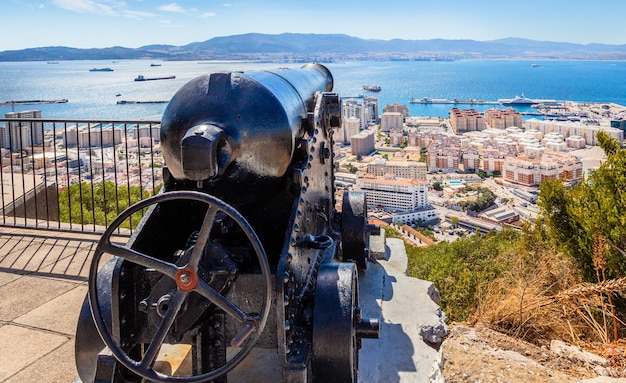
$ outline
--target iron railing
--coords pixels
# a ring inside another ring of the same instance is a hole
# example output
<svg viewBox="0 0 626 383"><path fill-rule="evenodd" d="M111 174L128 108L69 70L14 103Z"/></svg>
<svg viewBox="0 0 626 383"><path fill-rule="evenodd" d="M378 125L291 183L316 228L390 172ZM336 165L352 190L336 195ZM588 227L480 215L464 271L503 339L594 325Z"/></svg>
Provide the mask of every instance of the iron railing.
<svg viewBox="0 0 626 383"><path fill-rule="evenodd" d="M0 191L2 196L0 202L0 225L57 230L87 232L102 232L120 212L133 203L156 193L162 184L162 158L160 152L160 121L80 120L67 120L32 118L0 118ZM137 222L131 222L129 226L133 227Z"/></svg>

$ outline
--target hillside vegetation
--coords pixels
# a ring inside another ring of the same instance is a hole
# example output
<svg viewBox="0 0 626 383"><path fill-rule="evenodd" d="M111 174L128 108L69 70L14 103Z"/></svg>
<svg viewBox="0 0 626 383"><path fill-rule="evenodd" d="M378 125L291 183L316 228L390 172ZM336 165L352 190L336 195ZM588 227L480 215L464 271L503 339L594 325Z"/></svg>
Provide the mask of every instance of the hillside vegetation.
<svg viewBox="0 0 626 383"><path fill-rule="evenodd" d="M469 236L450 243L446 241L427 248L407 247L410 275L433 282L441 293L441 306L451 321L479 322L493 329L542 345L555 338L583 346L607 349L608 345L620 344L626 335L626 208L626 150L619 147L617 142L604 133L598 133L598 142L609 157L599 169L578 185L566 189L560 180L547 181L541 184L539 205L543 218L519 232L508 229L483 236Z"/></svg>

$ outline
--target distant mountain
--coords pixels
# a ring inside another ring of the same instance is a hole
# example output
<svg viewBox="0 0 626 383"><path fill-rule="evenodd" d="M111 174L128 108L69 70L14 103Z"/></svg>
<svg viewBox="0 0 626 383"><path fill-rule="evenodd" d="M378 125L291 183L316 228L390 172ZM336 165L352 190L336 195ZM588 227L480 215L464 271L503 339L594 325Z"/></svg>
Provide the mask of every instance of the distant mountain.
<svg viewBox="0 0 626 383"><path fill-rule="evenodd" d="M390 59L411 60L487 59L500 58L551 59L626 59L626 45L588 44L584 45L571 43L539 41L516 38L510 38L488 41L432 39L428 40L404 40L400 39L386 40L364 39L341 34L299 34L287 33L274 35L253 33L239 35L218 37L201 42L195 42L183 46L161 45L148 45L136 49L120 47L82 49L58 46L25 49L0 52L0 61L26 61L122 59L203 60L226 59L243 59L289 61L325 61L339 59L370 60L386 60Z"/></svg>

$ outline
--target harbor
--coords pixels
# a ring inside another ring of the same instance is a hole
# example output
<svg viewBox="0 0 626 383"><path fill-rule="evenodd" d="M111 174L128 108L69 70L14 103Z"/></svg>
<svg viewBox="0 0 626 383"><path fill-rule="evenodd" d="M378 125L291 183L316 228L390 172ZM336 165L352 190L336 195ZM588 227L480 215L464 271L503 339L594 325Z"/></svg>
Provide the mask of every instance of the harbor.
<svg viewBox="0 0 626 383"><path fill-rule="evenodd" d="M498 105L501 103L497 101L488 101L480 100L472 98L467 100L459 100L455 98L451 100L447 99L423 97L424 98L412 99L410 101L411 104L438 104L461 105Z"/></svg>
<svg viewBox="0 0 626 383"><path fill-rule="evenodd" d="M154 104L167 103L170 101L164 100L149 101L133 100L120 100L115 103L122 105L125 104Z"/></svg>
<svg viewBox="0 0 626 383"><path fill-rule="evenodd" d="M537 100L526 98L523 94L520 96L516 96L511 99L500 99L496 101L488 101L472 98L464 100L455 98L451 100L443 98L433 98L425 97L416 99L414 98L410 100L410 104L436 104L459 105L492 105L515 106L528 106L542 104L554 104L558 102L555 100Z"/></svg>
<svg viewBox="0 0 626 383"><path fill-rule="evenodd" d="M66 103L69 101L66 99L59 99L55 100L24 100L10 101L6 101L0 102L0 105L4 106L9 105L30 105L49 104L53 104Z"/></svg>

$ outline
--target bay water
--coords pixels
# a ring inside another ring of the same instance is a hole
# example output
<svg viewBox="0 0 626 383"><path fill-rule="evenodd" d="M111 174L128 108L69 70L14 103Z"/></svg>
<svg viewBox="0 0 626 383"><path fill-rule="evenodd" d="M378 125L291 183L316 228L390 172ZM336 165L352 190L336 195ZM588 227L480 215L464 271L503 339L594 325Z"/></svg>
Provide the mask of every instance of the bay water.
<svg viewBox="0 0 626 383"><path fill-rule="evenodd" d="M411 104L410 99L427 97L465 100L472 99L491 101L523 94L530 99L553 99L558 101L609 102L626 105L626 61L588 61L462 60L457 61L391 61L379 62L361 61L324 64L331 70L335 83L334 91L342 97L369 95L378 97L381 111L384 105L394 103L407 104L411 115L448 117L452 105L434 104ZM46 100L67 99L68 103L36 105L0 105L0 116L11 111L42 110L43 118L68 119L154 120L160 120L167 103L141 104L117 104L120 100L135 101L168 101L181 86L195 77L208 73L230 71L255 71L280 67L297 68L303 64L262 63L235 61L213 61L86 60L82 61L36 62L0 62L0 102L31 100ZM134 78L141 74L146 77L177 76L169 80L135 82ZM378 85L383 89L377 93L363 91L363 85ZM456 105L460 108L472 108L483 111L493 105ZM89 72L90 68L112 68L107 72ZM519 111L528 111L527 106Z"/></svg>

